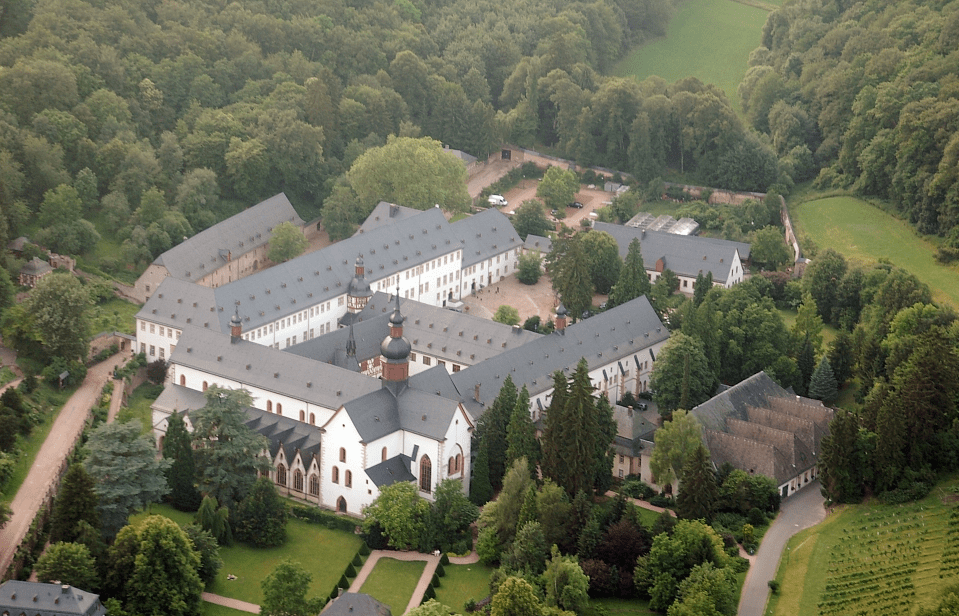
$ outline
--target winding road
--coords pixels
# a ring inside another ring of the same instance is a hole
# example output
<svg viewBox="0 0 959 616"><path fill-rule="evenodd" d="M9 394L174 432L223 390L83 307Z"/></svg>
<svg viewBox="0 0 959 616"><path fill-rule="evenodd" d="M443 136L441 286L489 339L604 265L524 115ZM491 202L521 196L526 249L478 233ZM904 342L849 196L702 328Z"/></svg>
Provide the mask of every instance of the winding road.
<svg viewBox="0 0 959 616"><path fill-rule="evenodd" d="M827 514L824 505L824 499L821 493L819 480L816 479L797 493L783 501L780 513L764 536L759 549L745 579L738 610L738 616L761 616L768 600L769 591L768 582L775 577L782 553L789 539L800 531L815 525L824 520Z"/></svg>

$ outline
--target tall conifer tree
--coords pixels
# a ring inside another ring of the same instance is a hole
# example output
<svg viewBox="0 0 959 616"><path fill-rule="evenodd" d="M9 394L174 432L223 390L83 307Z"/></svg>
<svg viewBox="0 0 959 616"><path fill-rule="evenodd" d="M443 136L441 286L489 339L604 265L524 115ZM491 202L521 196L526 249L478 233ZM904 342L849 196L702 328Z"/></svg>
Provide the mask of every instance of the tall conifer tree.
<svg viewBox="0 0 959 616"><path fill-rule="evenodd" d="M163 457L173 462L166 472L167 482L170 488L169 499L173 507L181 511L193 512L199 508L202 498L196 487L196 469L191 439L181 414L173 413L168 420L168 427L163 446Z"/></svg>
<svg viewBox="0 0 959 616"><path fill-rule="evenodd" d="M616 283L611 292L607 303L608 307L618 306L649 292L651 287L645 268L641 252L641 246L639 240L635 238L629 244L628 252Z"/></svg>
<svg viewBox="0 0 959 616"><path fill-rule="evenodd" d="M71 465L63 480L55 505L51 526L50 537L50 542L76 542L79 536L78 522L85 521L94 528L100 529L99 513L97 509L98 499L95 490L95 482L86 471L82 464L76 463Z"/></svg>
<svg viewBox="0 0 959 616"><path fill-rule="evenodd" d="M709 523L714 512L718 501L718 489L715 474L710 463L709 455L704 446L700 444L686 463L680 475L680 489L677 499L677 511L680 517L686 519L704 519Z"/></svg>
<svg viewBox="0 0 959 616"><path fill-rule="evenodd" d="M485 443L488 450L489 462L489 478L494 490L500 488L507 468L507 451L508 447L507 432L510 419L517 400L517 391L511 377L507 374L499 393L490 408L480 419L479 433L480 437Z"/></svg>
<svg viewBox="0 0 959 616"><path fill-rule="evenodd" d="M542 469L544 477L551 478L558 482L558 478L564 463L562 445L562 432L565 421L566 401L568 394L568 384L565 376L562 371L556 371L553 375L553 391L549 406L546 412L544 432L541 440L542 454Z"/></svg>
<svg viewBox="0 0 959 616"><path fill-rule="evenodd" d="M537 467L540 456L539 444L536 439L535 430L529 413L530 401L528 390L525 384L519 394L510 419L507 434L508 447L507 452L507 465L511 465L515 460L526 457L532 478L537 476Z"/></svg>
<svg viewBox="0 0 959 616"><path fill-rule="evenodd" d="M477 439L478 453L472 465L472 476L470 486L470 499L476 506L482 506L491 500L493 495L493 490L490 482L489 471L489 461L488 448L484 441Z"/></svg>

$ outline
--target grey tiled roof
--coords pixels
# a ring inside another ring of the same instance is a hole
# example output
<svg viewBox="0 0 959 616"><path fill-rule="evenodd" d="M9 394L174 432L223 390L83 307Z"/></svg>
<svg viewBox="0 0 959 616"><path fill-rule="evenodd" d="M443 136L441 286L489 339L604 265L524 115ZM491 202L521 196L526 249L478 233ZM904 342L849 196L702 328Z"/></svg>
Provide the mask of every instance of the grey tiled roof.
<svg viewBox="0 0 959 616"><path fill-rule="evenodd" d="M180 329L190 326L209 329L213 331L229 331L228 318L224 324L218 313L209 309L215 306L215 289L167 276L137 314L138 318Z"/></svg>
<svg viewBox="0 0 959 616"><path fill-rule="evenodd" d="M168 411L187 412L201 408L206 405L206 399L203 392L171 383L168 383L150 407Z"/></svg>
<svg viewBox="0 0 959 616"><path fill-rule="evenodd" d="M453 231L457 236L463 249L462 262L462 267L465 268L508 250L520 247L523 243L507 217L501 212L495 208L488 208L482 212L462 219L452 224Z"/></svg>
<svg viewBox="0 0 959 616"><path fill-rule="evenodd" d="M288 221L300 227L303 223L284 193L280 193L233 216L197 234L165 252L154 260L154 264L165 266L172 277L184 280L196 281L227 263L227 254L232 253L234 257L247 252L258 246L268 243L273 229L279 223Z"/></svg>
<svg viewBox="0 0 959 616"><path fill-rule="evenodd" d="M649 270L653 269L657 260L661 258L665 259L666 267L677 274L695 278L699 272L703 273L712 272L715 283L727 281L734 252L738 251L742 261L748 260L750 253L750 244L697 236L689 236L653 231L644 231L640 229L607 223L596 222L592 225L594 230L607 232L618 242L621 259L625 258L632 238L639 239L645 267Z"/></svg>
<svg viewBox="0 0 959 616"><path fill-rule="evenodd" d="M355 235L363 234L379 227L391 224L404 219L420 214L422 210L418 210L404 206L389 203L381 200L362 224L357 231Z"/></svg>
<svg viewBox="0 0 959 616"><path fill-rule="evenodd" d="M747 407L767 407L769 398L783 398L791 395L764 372L760 372L748 378L718 394L694 408L691 412L706 429L725 430L726 420L731 417L743 420L748 420Z"/></svg>
<svg viewBox="0 0 959 616"><path fill-rule="evenodd" d="M354 264L358 255L363 257L368 279L377 280L450 252L461 246L440 210L432 209L331 245L323 250L310 253L209 291L213 293L212 301L203 289L195 285L177 288L177 293L165 292L162 299L155 292L137 315L152 320L151 314L176 314L176 299L198 301L194 296L207 300L199 306L208 312L212 306L219 321L219 331L228 331L230 319L237 308L245 331L272 322L343 294L354 275ZM179 320L171 324L178 327L184 324ZM165 279L157 291L169 283Z"/></svg>
<svg viewBox="0 0 959 616"><path fill-rule="evenodd" d="M457 363L472 365L543 336L540 334L502 324L491 320L421 303L414 300L401 298L401 312L408 317L404 323L404 336L411 341L414 350ZM369 320L389 313L392 309L389 294L380 292L375 294L360 314L361 320Z"/></svg>
<svg viewBox="0 0 959 616"><path fill-rule="evenodd" d="M20 272L29 275L39 275L53 270L53 268L48 262L36 257L34 257L22 266Z"/></svg>
<svg viewBox="0 0 959 616"><path fill-rule="evenodd" d="M9 580L0 585L0 612L14 614L27 613L31 616L62 616L69 615L102 616L107 613L98 595L67 585L52 584L14 580Z"/></svg>
<svg viewBox="0 0 959 616"><path fill-rule="evenodd" d="M368 443L399 430L403 430L443 441L458 405L458 401L409 387L384 382L384 386L376 391L346 402L344 407L364 443Z"/></svg>
<svg viewBox="0 0 959 616"><path fill-rule="evenodd" d="M550 238L529 233L524 244L524 249L528 251L540 251L544 256L552 250L552 242Z"/></svg>
<svg viewBox="0 0 959 616"><path fill-rule="evenodd" d="M380 356L380 344L389 334L389 313L378 315L370 315L370 318L354 320L353 330L356 347L356 357L360 362ZM337 363L338 354L345 350L349 334L349 328L340 328L328 333L298 344L288 347L283 351L327 363Z"/></svg>
<svg viewBox="0 0 959 616"><path fill-rule="evenodd" d="M346 592L326 606L321 613L324 616L392 616L389 607L366 594Z"/></svg>
<svg viewBox="0 0 959 616"><path fill-rule="evenodd" d="M497 356L453 374L452 379L467 408L474 417L479 417L497 395L508 374L518 389L526 385L532 396L552 388L552 374L559 369L571 375L580 359L585 356L590 368L609 363L613 358L620 357L624 360L637 363L650 358L647 347L669 338L669 332L657 316L646 297L642 296L622 305L567 327L565 333L555 332L547 336L542 336L522 346L507 350ZM480 404L474 401L475 387L480 385Z"/></svg>
<svg viewBox="0 0 959 616"><path fill-rule="evenodd" d="M379 381L339 367L243 340L233 343L229 335L196 328L191 328L183 333L183 339L171 355L170 362L236 381L268 391L286 395L334 409L347 402L379 388Z"/></svg>
<svg viewBox="0 0 959 616"><path fill-rule="evenodd" d="M319 427L298 421L292 418L274 414L254 408L245 409L248 419L247 426L268 439L271 458L275 458L280 448L284 450L287 466L294 460L297 451L299 451L304 464L307 468L313 455L319 458L321 446L321 431Z"/></svg>
<svg viewBox="0 0 959 616"><path fill-rule="evenodd" d="M416 479L411 470L412 459L405 454L401 454L385 461L365 469L365 472L379 489L397 482L414 481Z"/></svg>

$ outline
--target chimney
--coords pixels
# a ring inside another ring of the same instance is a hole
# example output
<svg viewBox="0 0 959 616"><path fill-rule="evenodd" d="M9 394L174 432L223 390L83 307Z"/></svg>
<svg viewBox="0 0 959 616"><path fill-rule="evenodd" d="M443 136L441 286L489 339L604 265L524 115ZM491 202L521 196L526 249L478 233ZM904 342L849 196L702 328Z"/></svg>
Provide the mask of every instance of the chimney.
<svg viewBox="0 0 959 616"><path fill-rule="evenodd" d="M556 310L555 327L555 331L563 333L566 327L567 323L567 318L568 312L561 302Z"/></svg>
<svg viewBox="0 0 959 616"><path fill-rule="evenodd" d="M474 401L478 403L480 402L480 388L481 384L477 383L474 388Z"/></svg>
<svg viewBox="0 0 959 616"><path fill-rule="evenodd" d="M231 319L230 323L231 339L231 343L235 343L242 339L242 323L238 314L238 307L236 307L234 316Z"/></svg>

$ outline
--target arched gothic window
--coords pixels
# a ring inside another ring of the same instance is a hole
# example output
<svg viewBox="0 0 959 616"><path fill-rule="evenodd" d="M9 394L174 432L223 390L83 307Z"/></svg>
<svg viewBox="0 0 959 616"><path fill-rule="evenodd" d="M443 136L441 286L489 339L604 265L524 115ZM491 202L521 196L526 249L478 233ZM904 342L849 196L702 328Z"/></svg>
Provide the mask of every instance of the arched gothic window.
<svg viewBox="0 0 959 616"><path fill-rule="evenodd" d="M420 466L420 477L419 484L420 490L431 494L432 480L432 467L431 462L428 456L424 455L421 459Z"/></svg>

